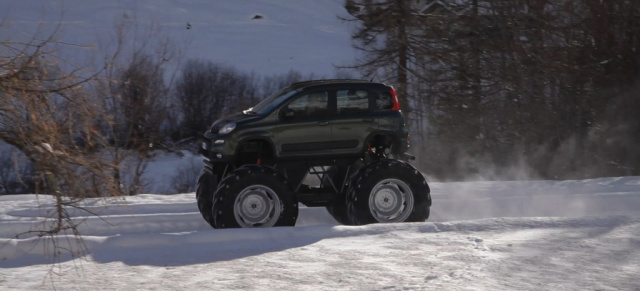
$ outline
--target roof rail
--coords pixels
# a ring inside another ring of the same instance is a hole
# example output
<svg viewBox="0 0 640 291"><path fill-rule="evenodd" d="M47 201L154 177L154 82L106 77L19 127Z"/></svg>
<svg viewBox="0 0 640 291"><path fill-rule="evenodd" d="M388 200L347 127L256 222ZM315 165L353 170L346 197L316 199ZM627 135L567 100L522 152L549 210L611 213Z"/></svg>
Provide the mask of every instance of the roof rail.
<svg viewBox="0 0 640 291"><path fill-rule="evenodd" d="M319 79L317 80L311 80L299 82L294 83L289 86L293 87L297 87L306 85L317 84L331 83L344 82L364 82L368 83L371 81L359 79Z"/></svg>

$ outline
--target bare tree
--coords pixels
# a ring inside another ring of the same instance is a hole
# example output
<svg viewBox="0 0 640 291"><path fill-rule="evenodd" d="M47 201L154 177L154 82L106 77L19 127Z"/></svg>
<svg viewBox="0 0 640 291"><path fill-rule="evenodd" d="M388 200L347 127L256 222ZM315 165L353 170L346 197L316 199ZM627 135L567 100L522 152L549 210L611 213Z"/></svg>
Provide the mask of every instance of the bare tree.
<svg viewBox="0 0 640 291"><path fill-rule="evenodd" d="M35 182L34 178L35 174L35 170L33 166L25 157L22 153L11 146L0 142L0 195L5 194L19 194L34 193L35 189Z"/></svg>
<svg viewBox="0 0 640 291"><path fill-rule="evenodd" d="M188 163L178 168L175 175L171 179L171 190L175 193L182 193L195 192L198 178L202 170L202 166L200 161L196 162L196 159L190 158Z"/></svg>
<svg viewBox="0 0 640 291"><path fill-rule="evenodd" d="M541 177L574 177L590 167L589 175L605 174L614 170L607 164L616 164L618 169L638 169L605 146L611 139L609 128L613 126L619 134L636 137L637 133L630 130L624 134L619 129L628 127L612 113L614 109L625 112L619 104L632 104L628 96L640 74L639 47L640 7L637 1L616 0L612 1L587 0L575 1L517 0L484 1L480 0L446 1L409 1L411 15L402 21L396 20L402 7L399 1L361 1L347 0L345 6L359 24L352 37L365 56L356 66L363 65L371 70L400 65L407 73L407 87L411 96L411 119L415 145L426 154L422 161L428 172L444 177L463 178L477 173L488 167L508 169L521 164L529 165ZM399 43L406 45L408 57L406 67L397 54L404 51ZM635 118L625 114L633 125Z"/></svg>
<svg viewBox="0 0 640 291"><path fill-rule="evenodd" d="M127 193L136 193L138 189L130 188L124 191L122 178L119 174L123 166L122 161L131 156L148 158L149 145L159 139L157 129L162 123L162 92L167 90L162 86L155 87L164 76L156 59L149 59L143 54L131 58L131 66L122 66L119 57L123 56L125 38L120 38L114 50L108 53L109 56L97 70L86 69L61 58L58 50L73 49L91 49L55 41L55 33L44 39L34 36L30 42L22 42L9 39L0 39L0 141L11 145L23 154L35 168L35 193L51 196L55 202L53 210L41 225L34 225L33 230L16 236L33 235L43 237L50 236L57 256L61 246L57 244L57 235L72 234L80 248L67 250L77 255L85 250L77 228L83 221L74 219L70 211L76 209L92 214L91 210L83 207L82 201L88 197L114 197ZM144 169L144 162L137 158L134 171L141 174ZM109 101L122 101L122 95L129 104ZM133 181L129 185L140 185L141 181ZM148 111L140 110L142 106L147 106ZM123 119L128 126L122 126ZM124 134L119 129L126 129Z"/></svg>
<svg viewBox="0 0 640 291"><path fill-rule="evenodd" d="M237 112L241 109L246 109L256 102L256 76L241 73L230 67L226 67L209 61L195 60L190 60L185 63L176 82L176 94L177 104L182 113L182 119L180 131L177 138L194 138L204 133L213 122L225 114Z"/></svg>
<svg viewBox="0 0 640 291"><path fill-rule="evenodd" d="M106 67L97 78L91 92L99 99L102 106L109 114L108 118L98 122L100 130L107 139L108 145L103 151L111 163L110 173L116 181L116 190L123 195L137 195L147 187L147 181L142 180L149 161L153 156L155 150L165 148L168 137L163 132L168 125L166 120L168 115L170 85L166 85L167 73L164 68L176 58L176 50L169 39L163 37L161 33L152 27L142 31L124 20L115 26L115 46L105 61Z"/></svg>
<svg viewBox="0 0 640 291"><path fill-rule="evenodd" d="M35 168L37 177L36 192L52 195L56 201L51 223L43 229L34 230L39 236L51 235L63 232L70 232L77 235L77 222L72 220L67 211L68 207L81 207L76 203L87 197L116 195L115 183L108 171L110 166L95 149L104 144L105 139L94 126L94 121L104 116L104 111L87 92L86 88L96 75L80 76L79 70L66 70L60 66L56 53L49 48L57 43L51 37L43 40L24 43L7 40L0 40L2 51L0 58L0 139L21 151Z"/></svg>
<svg viewBox="0 0 640 291"><path fill-rule="evenodd" d="M356 30L352 34L355 48L363 53L362 58L356 61L355 65L348 67L361 70L365 77L372 78L377 77L391 82L396 86L402 109L409 116L411 112L411 105L410 95L408 91L409 71L411 60L415 55L414 49L418 46L412 30L418 20L409 0L387 0L381 1L365 0L361 1L347 0L344 7L353 18L344 20L358 23Z"/></svg>

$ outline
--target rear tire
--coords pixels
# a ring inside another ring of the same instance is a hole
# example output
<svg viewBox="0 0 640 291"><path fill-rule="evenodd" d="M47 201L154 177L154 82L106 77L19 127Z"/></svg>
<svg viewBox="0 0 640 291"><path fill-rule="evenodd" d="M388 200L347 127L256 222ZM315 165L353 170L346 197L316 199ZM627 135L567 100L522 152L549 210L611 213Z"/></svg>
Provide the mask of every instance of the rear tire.
<svg viewBox="0 0 640 291"><path fill-rule="evenodd" d="M212 211L214 228L239 228L285 226L295 226L298 214L298 205L296 197L285 177L273 168L261 165L246 165L239 168L230 174L221 181L214 195Z"/></svg>
<svg viewBox="0 0 640 291"><path fill-rule="evenodd" d="M411 165L403 161L386 159L381 159L370 163L360 170L352 179L347 194L347 212L353 224L360 225L380 222L384 223L401 222L423 222L429 217L431 202L430 189L423 175Z"/></svg>
<svg viewBox="0 0 640 291"><path fill-rule="evenodd" d="M337 199L330 202L326 207L327 212L339 223L343 225L354 225L349 215L348 210L346 196L346 191L348 188L349 182L352 178L364 165L361 160L356 160L348 167L338 167L332 178L333 183L341 192ZM346 189L342 190L344 186Z"/></svg>
<svg viewBox="0 0 640 291"><path fill-rule="evenodd" d="M352 225L350 217L347 210L347 205L344 197L339 197L343 199L338 199L330 202L326 207L327 212L339 223L345 225Z"/></svg>

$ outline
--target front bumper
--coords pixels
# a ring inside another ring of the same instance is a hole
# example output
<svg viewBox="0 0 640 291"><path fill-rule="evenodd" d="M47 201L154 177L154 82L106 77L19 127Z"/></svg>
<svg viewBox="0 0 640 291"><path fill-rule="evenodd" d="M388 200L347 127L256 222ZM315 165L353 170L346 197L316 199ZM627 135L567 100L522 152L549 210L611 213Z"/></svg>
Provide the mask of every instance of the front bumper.
<svg viewBox="0 0 640 291"><path fill-rule="evenodd" d="M203 138L200 145L199 152L205 159L213 163L216 162L221 162L226 163L232 161L234 157L235 153L233 149L234 148L229 139L213 138L214 139Z"/></svg>

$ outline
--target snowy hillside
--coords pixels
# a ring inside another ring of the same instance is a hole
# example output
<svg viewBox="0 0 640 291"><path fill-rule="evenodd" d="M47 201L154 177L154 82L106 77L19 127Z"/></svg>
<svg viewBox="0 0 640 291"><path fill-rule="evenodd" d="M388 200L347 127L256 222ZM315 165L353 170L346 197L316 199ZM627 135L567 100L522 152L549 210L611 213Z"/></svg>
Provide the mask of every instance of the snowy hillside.
<svg viewBox="0 0 640 291"><path fill-rule="evenodd" d="M78 212L75 217L84 221L80 229L89 254L81 259L73 259L64 250L59 264L47 265L52 259L52 242L24 235L21 239L11 239L14 235L41 226L52 209L52 200L43 196L25 195L0 197L0 285L4 290L32 290L57 288L64 290L110 289L219 290L606 290L640 290L637 275L640 271L640 176L571 181L432 183L434 203L432 219L425 223L383 224L355 227L337 225L322 208L302 208L297 226L290 228L213 230L204 222L197 210L193 193L174 195L146 194L119 200L87 200L85 207L103 217L97 217ZM78 250L77 240L69 237L56 237L57 246Z"/></svg>
<svg viewBox="0 0 640 291"><path fill-rule="evenodd" d="M243 72L265 75L285 73L292 69L302 73L328 77L335 75L334 65L345 65L351 63L356 54L351 48L349 24L339 20L337 16L346 16L342 0L240 0L219 0L213 1L191 0L141 0L129 1L117 0L111 1L95 0L11 1L0 1L0 16L3 20L0 31L0 39L9 38L26 40L37 34L41 38L58 29L57 39L65 43L81 45L96 45L91 49L84 49L94 53L114 43L115 24L125 22L129 29L137 32L136 39L140 44L149 33L159 38L169 38L185 59L204 59L236 67ZM79 59L78 53L70 54L72 59ZM54 24L62 22L59 28Z"/></svg>

